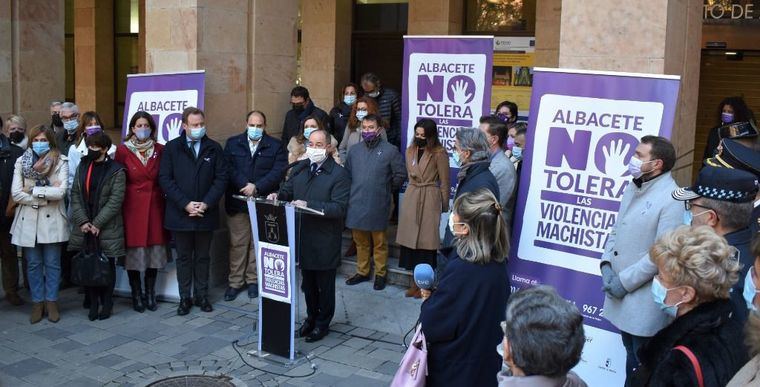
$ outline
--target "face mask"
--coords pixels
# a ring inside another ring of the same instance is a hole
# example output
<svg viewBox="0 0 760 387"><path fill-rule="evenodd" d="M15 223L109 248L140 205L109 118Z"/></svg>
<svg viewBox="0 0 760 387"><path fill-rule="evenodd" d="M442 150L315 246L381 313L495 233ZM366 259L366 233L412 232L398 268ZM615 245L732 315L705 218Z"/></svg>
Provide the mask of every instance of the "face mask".
<svg viewBox="0 0 760 387"><path fill-rule="evenodd" d="M9 135L11 142L17 144L22 142L25 138L24 132L20 132L16 131L17 132L11 132Z"/></svg>
<svg viewBox="0 0 760 387"><path fill-rule="evenodd" d="M461 222L455 222L454 219L454 214L452 211L449 215L448 226L451 233L456 236L458 235L462 235L462 233L459 233L454 230L454 226L458 224L461 225L465 225L465 223Z"/></svg>
<svg viewBox="0 0 760 387"><path fill-rule="evenodd" d="M306 127L308 128L304 128L304 137L308 140L310 136L314 131L318 130L318 128Z"/></svg>
<svg viewBox="0 0 760 387"><path fill-rule="evenodd" d="M343 99L343 100L345 104L350 106L353 105L356 100L356 95L345 95Z"/></svg>
<svg viewBox="0 0 760 387"><path fill-rule="evenodd" d="M97 150L89 149L88 147L88 151L87 155L83 156L83 160L94 161L96 161L100 159L103 154L103 150Z"/></svg>
<svg viewBox="0 0 760 387"><path fill-rule="evenodd" d="M454 162L457 167L461 167L461 161L459 152L457 152L456 150L452 152L452 158Z"/></svg>
<svg viewBox="0 0 760 387"><path fill-rule="evenodd" d="M732 113L728 113L725 112L721 113L721 121L726 124L731 123L732 123L734 119L734 115Z"/></svg>
<svg viewBox="0 0 760 387"><path fill-rule="evenodd" d="M60 117L59 113L54 113L52 116L51 122L52 126L57 127L62 127L63 125L63 123Z"/></svg>
<svg viewBox="0 0 760 387"><path fill-rule="evenodd" d="M304 111L304 108L305 110L304 104L292 104L292 108L295 112L300 113Z"/></svg>
<svg viewBox="0 0 760 387"><path fill-rule="evenodd" d="M379 96L380 92L377 90L374 91L367 94L367 95L372 98L377 98Z"/></svg>
<svg viewBox="0 0 760 387"><path fill-rule="evenodd" d="M516 158L514 159L521 160L522 158L522 148L517 146L514 146L512 149L512 155Z"/></svg>
<svg viewBox="0 0 760 387"><path fill-rule="evenodd" d="M314 164L318 164L322 162L327 158L326 149L322 149L310 147L307 147L306 151L306 155L310 162Z"/></svg>
<svg viewBox="0 0 760 387"><path fill-rule="evenodd" d="M423 138L414 138L414 142L417 147L422 148L426 146L427 144L427 140Z"/></svg>
<svg viewBox="0 0 760 387"><path fill-rule="evenodd" d="M689 226L691 226L693 221L693 215L690 210L685 210L683 216L683 224Z"/></svg>
<svg viewBox="0 0 760 387"><path fill-rule="evenodd" d="M378 139L378 131L373 131L375 132L363 132L361 133L363 141L369 144L372 144L377 137Z"/></svg>
<svg viewBox="0 0 760 387"><path fill-rule="evenodd" d="M751 267L748 271L744 281L743 297L746 302L747 308L751 311L756 311L757 309L753 302L755 297L757 293L760 293L755 287L752 277L753 267Z"/></svg>
<svg viewBox="0 0 760 387"><path fill-rule="evenodd" d="M94 126L88 126L85 128L85 132L87 136L90 136L103 130L102 129L101 127L97 125L92 125Z"/></svg>
<svg viewBox="0 0 760 387"><path fill-rule="evenodd" d="M150 136L151 132L151 129L147 128L148 129L135 129L134 132L138 140L143 141L147 140Z"/></svg>
<svg viewBox="0 0 760 387"><path fill-rule="evenodd" d="M505 123L506 123L509 121L510 117L503 113L498 113L496 116L499 120Z"/></svg>
<svg viewBox="0 0 760 387"><path fill-rule="evenodd" d="M507 148L510 150L512 150L515 144L515 141L513 137L508 137L507 142Z"/></svg>
<svg viewBox="0 0 760 387"><path fill-rule="evenodd" d="M368 112L365 110L357 110L356 115L357 119L361 121L362 120L367 116Z"/></svg>
<svg viewBox="0 0 760 387"><path fill-rule="evenodd" d="M643 162L639 159L635 157L632 157L628 165L628 170L632 177L636 179L642 177L645 173L641 169L644 163L645 164L650 162L654 160L646 161L648 162ZM645 172L648 173L650 172Z"/></svg>
<svg viewBox="0 0 760 387"><path fill-rule="evenodd" d="M665 288L659 281L657 277L654 277L652 284L651 289L655 303L669 316L675 318L677 314L678 307L684 302L679 302L674 305L666 305L665 300L668 291L676 289L678 287L669 289Z"/></svg>
<svg viewBox="0 0 760 387"><path fill-rule="evenodd" d="M50 149L49 143L46 141L42 141L40 142L33 142L32 144L32 148L35 154L39 156L41 156L48 152Z"/></svg>
<svg viewBox="0 0 760 387"><path fill-rule="evenodd" d="M191 128L190 130L191 138L196 140L200 140L205 134L206 132L206 128L204 127L200 127L202 128Z"/></svg>
<svg viewBox="0 0 760 387"><path fill-rule="evenodd" d="M259 127L249 126L247 128L247 135L251 140L256 141L260 140L262 138L263 134L263 128Z"/></svg>
<svg viewBox="0 0 760 387"><path fill-rule="evenodd" d="M63 122L63 125L64 129L70 133L72 133L77 129L78 123L76 120L73 119L68 121Z"/></svg>

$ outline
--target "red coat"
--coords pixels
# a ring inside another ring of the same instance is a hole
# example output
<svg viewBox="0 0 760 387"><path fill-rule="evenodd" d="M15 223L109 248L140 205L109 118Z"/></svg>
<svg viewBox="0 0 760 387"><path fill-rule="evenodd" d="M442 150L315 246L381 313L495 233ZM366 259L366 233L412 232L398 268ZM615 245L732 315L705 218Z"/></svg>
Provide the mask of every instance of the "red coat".
<svg viewBox="0 0 760 387"><path fill-rule="evenodd" d="M127 183L123 205L123 211L125 242L127 248L142 247L167 244L169 239L163 223L165 202L164 195L159 185L158 178L160 161L164 146L156 143L153 154L148 161L147 165L143 166L138 157L122 143L117 148L115 155L115 160L125 166L126 170Z"/></svg>

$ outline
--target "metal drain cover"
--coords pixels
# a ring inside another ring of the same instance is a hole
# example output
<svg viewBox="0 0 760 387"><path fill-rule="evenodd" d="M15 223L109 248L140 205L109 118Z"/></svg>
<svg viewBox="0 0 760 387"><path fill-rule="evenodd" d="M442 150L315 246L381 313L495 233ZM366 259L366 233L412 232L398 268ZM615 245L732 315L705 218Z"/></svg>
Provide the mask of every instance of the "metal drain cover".
<svg viewBox="0 0 760 387"><path fill-rule="evenodd" d="M227 376L189 375L185 375L183 376L178 376L162 379L148 384L147 387L236 387L231 378Z"/></svg>

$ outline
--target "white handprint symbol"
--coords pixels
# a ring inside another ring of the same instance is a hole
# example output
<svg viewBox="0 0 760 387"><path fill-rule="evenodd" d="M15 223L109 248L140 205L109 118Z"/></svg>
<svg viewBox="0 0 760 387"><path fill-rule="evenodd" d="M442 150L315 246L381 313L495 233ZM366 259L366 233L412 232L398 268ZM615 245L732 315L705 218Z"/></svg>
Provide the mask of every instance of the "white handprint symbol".
<svg viewBox="0 0 760 387"><path fill-rule="evenodd" d="M181 127L181 120L178 118L172 118L167 124L167 126L170 138L175 135L178 135Z"/></svg>
<svg viewBox="0 0 760 387"><path fill-rule="evenodd" d="M451 91L453 92L453 102L458 105L462 105L467 103L467 101L471 98L472 94L467 92L467 84L465 80L461 79L454 83L451 87Z"/></svg>
<svg viewBox="0 0 760 387"><path fill-rule="evenodd" d="M603 146L603 153L605 157L605 170L607 175L614 177L619 177L626 173L628 169L624 160L630 149L630 144L626 143L624 146L624 141L622 140L612 141L610 144Z"/></svg>

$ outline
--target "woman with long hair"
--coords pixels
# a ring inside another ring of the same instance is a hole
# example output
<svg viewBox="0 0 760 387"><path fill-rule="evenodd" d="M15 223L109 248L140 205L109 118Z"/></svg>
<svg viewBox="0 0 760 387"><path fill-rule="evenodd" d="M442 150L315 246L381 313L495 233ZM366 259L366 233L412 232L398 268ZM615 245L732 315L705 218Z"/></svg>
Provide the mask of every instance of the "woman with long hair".
<svg viewBox="0 0 760 387"><path fill-rule="evenodd" d="M299 133L291 138L287 145L288 157L288 162L293 163L297 161L307 159L306 150L309 140L309 135L316 130L325 130L323 122L315 116L307 116L301 123ZM337 148L338 144L334 137L330 136L331 145ZM340 163L340 159L337 153L334 153L333 156L336 162Z"/></svg>
<svg viewBox="0 0 760 387"><path fill-rule="evenodd" d="M361 120L369 114L379 116L379 108L374 98L366 96L358 98L356 102L353 106L339 146L338 147L340 160L345 160L350 147L362 141L361 132ZM380 133L383 139L387 140L387 136L384 130ZM384 127L385 124L380 125Z"/></svg>

